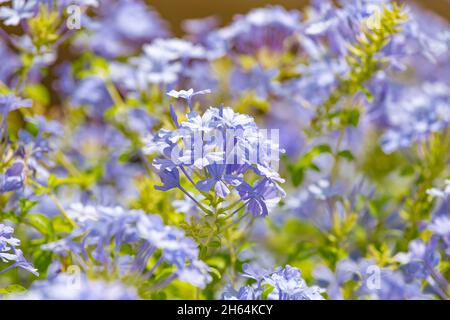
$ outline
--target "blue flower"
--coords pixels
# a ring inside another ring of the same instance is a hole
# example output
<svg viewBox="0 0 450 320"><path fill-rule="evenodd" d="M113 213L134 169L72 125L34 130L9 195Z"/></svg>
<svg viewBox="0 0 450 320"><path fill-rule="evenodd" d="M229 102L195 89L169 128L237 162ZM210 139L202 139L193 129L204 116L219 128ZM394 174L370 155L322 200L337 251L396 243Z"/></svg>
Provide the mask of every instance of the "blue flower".
<svg viewBox="0 0 450 320"><path fill-rule="evenodd" d="M242 200L245 201L246 205L247 211L251 213L256 217L260 216L264 217L268 215L269 211L269 207L273 206L274 203L278 203L281 198L285 196L284 191L274 182L267 178L263 178L255 182L254 186L251 186L245 182L239 185L237 188Z"/></svg>
<svg viewBox="0 0 450 320"><path fill-rule="evenodd" d="M194 96L199 95L201 95L211 93L210 89L195 92L192 88L187 91L183 90L179 91L172 90L166 94L168 95L175 98L179 99L180 98L187 100L190 111L193 111L193 104L192 100Z"/></svg>
<svg viewBox="0 0 450 320"><path fill-rule="evenodd" d="M222 164L213 164L206 166L207 173L212 177L198 182L196 185L198 189L205 192L209 192L213 187L215 192L219 197L224 198L230 193L230 191L225 182L226 182L230 185L237 186L242 183L242 178L238 176L230 175L226 175L225 172L226 166Z"/></svg>
<svg viewBox="0 0 450 320"><path fill-rule="evenodd" d="M271 166L270 159L264 156L265 151L270 151L271 155L277 156L282 151L277 143L258 132L254 119L246 115L236 113L230 108L210 108L201 115L191 111L187 116L187 121L179 123L177 117L172 116L176 126L175 130L162 129L153 136L145 148L145 152L150 153L157 152L163 157L154 159L154 166L164 185L156 188L165 191L175 188L179 189L202 209L206 209L185 188L180 185L180 174L185 175L197 191L210 192L214 189L215 194L223 199L234 196L233 190L237 190L240 197L241 206L232 215L244 207L255 216L268 216L269 209L278 203L285 194L279 183L285 182ZM252 185L245 181L248 174L255 173L261 178ZM173 93L177 96L190 97L194 91Z"/></svg>
<svg viewBox="0 0 450 320"><path fill-rule="evenodd" d="M300 13L294 10L288 11L280 6L269 6L265 8L254 9L244 16L237 16L231 25L213 32L207 41L215 46L222 47L227 51L245 54L255 54L259 49L268 48L274 51L282 51L284 48L284 43L287 38L293 35L299 30L300 24Z"/></svg>
<svg viewBox="0 0 450 320"><path fill-rule="evenodd" d="M243 286L237 291L236 291L230 287L223 293L223 298L229 300L259 300L263 299L263 288L269 288L267 299L270 300L324 300L322 293L325 291L317 286L309 287L303 279L299 269L286 265L284 268L280 267L273 271L259 271L255 272L252 267L246 266L247 272L250 271L250 274L245 274L243 275L256 280L256 284Z"/></svg>
<svg viewBox="0 0 450 320"><path fill-rule="evenodd" d="M78 261L82 262L81 266L89 266L90 256L97 262L95 270L106 270L110 272L117 270L120 274L140 276L144 279L150 279L157 268L164 263L174 266L174 272L162 282L167 284L176 279L188 282L199 287L203 287L213 279L209 274L209 267L198 259L199 252L198 247L194 240L186 236L181 229L165 225L159 215L146 215L143 211L133 210L126 210L121 207L86 206L75 204L67 211L78 227L67 237L43 246L43 250L49 250L64 256L71 255ZM131 246L135 248L131 253L128 249L126 259L118 259L124 246ZM159 257L149 271L148 264L151 257L157 253Z"/></svg>
<svg viewBox="0 0 450 320"><path fill-rule="evenodd" d="M201 83L214 85L215 81L210 69L209 60L211 59L209 51L200 45L196 45L181 39L173 38L171 39L157 39L151 43L147 44L143 46L143 52L140 56L131 58L126 64L114 64L112 70L112 76L114 80L130 91L144 91L149 89L151 85L157 84L164 88L173 88L179 85L187 85L196 86ZM184 91L182 96L188 97L189 91ZM178 91L173 91L173 95L178 95ZM198 93L207 93L207 91Z"/></svg>
<svg viewBox="0 0 450 320"><path fill-rule="evenodd" d="M444 242L447 249L447 255L450 255L450 217L448 214L449 211L447 210L447 214L437 215L434 217L428 225L427 228L431 231L436 235L442 238Z"/></svg>
<svg viewBox="0 0 450 320"><path fill-rule="evenodd" d="M348 259L342 261L338 264L334 273L326 267L317 268L315 272L315 276L319 283L325 286L328 292L331 292L330 298L335 299L343 299L342 288L351 281L359 285L354 292L357 298L366 299L392 300L415 299L426 299L431 297L422 291L421 283L417 280L409 281L401 271L384 268L378 266L371 260L362 259L358 261Z"/></svg>
<svg viewBox="0 0 450 320"><path fill-rule="evenodd" d="M258 64L248 71L246 71L239 69L235 69L232 73L230 79L230 87L232 92L240 93L247 90L255 93L258 98L263 99L267 99L269 95L275 91L275 85L273 81L278 74L278 70L274 69L265 70L261 65Z"/></svg>
<svg viewBox="0 0 450 320"><path fill-rule="evenodd" d="M398 93L394 92L389 96L386 104L388 121L388 129L381 139L380 143L385 153L391 153L399 149L408 148L412 143L424 140L431 134L435 132L441 132L450 125L450 91L448 86L443 83L425 83L419 88L409 87L402 90Z"/></svg>
<svg viewBox="0 0 450 320"><path fill-rule="evenodd" d="M0 60L9 62L0 65L0 81L6 84L9 84L12 77L17 69L20 68L21 64L19 57L9 49L5 42L0 38Z"/></svg>
<svg viewBox="0 0 450 320"><path fill-rule="evenodd" d="M7 137L7 122L6 122L8 114L9 113L20 108L27 107L25 108L31 107L32 101L28 99L24 100L12 94L6 95L0 95L0 115L2 119L0 125L0 139L3 135Z"/></svg>
<svg viewBox="0 0 450 320"><path fill-rule="evenodd" d="M17 26L23 19L27 19L33 17L36 11L37 6L38 2L35 0L12 0L12 8L2 6L0 9L0 19L4 20L4 24L10 26Z"/></svg>
<svg viewBox="0 0 450 320"><path fill-rule="evenodd" d="M2 193L14 191L24 188L25 178L25 163L21 158L17 158L12 165L8 168L4 174L0 174L0 194Z"/></svg>
<svg viewBox="0 0 450 320"><path fill-rule="evenodd" d="M167 191L176 188L180 187L180 177L179 172L177 168L171 164L165 165L166 163L156 159L153 163L154 167L158 170L158 173L163 184L162 186L155 186L156 190Z"/></svg>
<svg viewBox="0 0 450 320"><path fill-rule="evenodd" d="M6 263L13 262L9 266L2 270L0 270L0 275L16 267L21 268L37 276L39 275L36 269L25 259L21 250L17 248L20 244L20 240L13 237L14 229L10 227L0 223L0 261Z"/></svg>
<svg viewBox="0 0 450 320"><path fill-rule="evenodd" d="M320 266L314 269L313 276L314 274L314 278L321 287L326 288L329 298L335 300L343 300L344 298L342 291L342 286L347 282L354 279L358 269L357 265L354 261L347 259L338 261L336 267L335 272L324 266Z"/></svg>
<svg viewBox="0 0 450 320"><path fill-rule="evenodd" d="M17 109L25 107L27 108L31 107L32 103L32 101L28 99L22 99L12 94L7 94L9 95L0 95L0 114L4 117L10 112L11 112Z"/></svg>
<svg viewBox="0 0 450 320"><path fill-rule="evenodd" d="M438 243L438 237L433 236L427 244L420 240L414 240L410 242L408 247L409 251L405 253L399 253L394 257L402 264L402 268L410 281L417 278L425 279L430 275L440 262L440 257L437 249Z"/></svg>
<svg viewBox="0 0 450 320"><path fill-rule="evenodd" d="M145 44L155 39L167 37L169 33L167 25L156 12L147 6L143 1L137 0L115 0L109 2L109 6L100 6L96 11L98 15L95 20L87 16L83 16L84 25L89 29L90 33L79 41L78 43L109 59L135 54Z"/></svg>
<svg viewBox="0 0 450 320"><path fill-rule="evenodd" d="M100 280L92 280L88 279L87 275L83 273L78 273L61 273L53 277L46 280L34 282L29 290L23 294L15 294L12 298L23 300L138 300L139 296L137 290L118 281L109 282Z"/></svg>
<svg viewBox="0 0 450 320"><path fill-rule="evenodd" d="M101 78L95 76L91 76L85 78L75 85L71 94L70 99L72 105L77 106L85 106L89 107L89 110L92 115L102 116L105 110L113 105L112 99L105 87L104 82Z"/></svg>

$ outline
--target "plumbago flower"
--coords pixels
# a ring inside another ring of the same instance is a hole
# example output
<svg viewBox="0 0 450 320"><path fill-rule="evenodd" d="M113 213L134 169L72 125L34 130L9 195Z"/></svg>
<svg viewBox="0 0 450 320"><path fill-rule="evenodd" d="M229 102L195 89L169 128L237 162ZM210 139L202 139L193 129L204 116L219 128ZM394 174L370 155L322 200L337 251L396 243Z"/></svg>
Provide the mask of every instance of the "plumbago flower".
<svg viewBox="0 0 450 320"><path fill-rule="evenodd" d="M20 240L13 237L14 229L10 227L0 223L0 262L4 263L9 264L6 268L0 267L0 274L3 274L12 269L17 267L25 270L32 273L37 276L39 275L37 271L33 266L33 265L26 260L21 250L17 248L20 244Z"/></svg>
<svg viewBox="0 0 450 320"><path fill-rule="evenodd" d="M230 108L223 107L217 108L210 107L202 116L192 110L187 116L187 120L180 123L172 106L171 108L175 130L162 129L152 137L144 150L148 153L158 152L162 157L156 158L153 164L163 184L155 188L165 191L177 188L194 201L204 213L228 214L227 210L235 210L228 216L232 216L245 208L246 212L241 218L251 213L255 216L267 216L270 208L277 204L285 194L279 183L285 182L271 165L278 164L280 149L277 141L270 140L264 133L259 131L253 119L249 116L237 113ZM210 202L208 208L196 200L181 183L180 173L184 175L190 183L195 193L202 193ZM183 97L189 100L197 93L184 91L179 93L170 92L171 96ZM229 202L233 197L235 202Z"/></svg>
<svg viewBox="0 0 450 320"><path fill-rule="evenodd" d="M8 85L10 81L15 72L20 66L20 60L18 56L14 52L8 48L7 44L0 37L0 60L9 62L0 65L0 81Z"/></svg>
<svg viewBox="0 0 450 320"><path fill-rule="evenodd" d="M9 113L20 108L27 107L31 107L32 103L32 101L28 99L22 99L12 94L7 94L9 95L0 95L0 114L2 118L2 121L0 125L0 129L5 130L6 130L5 125L6 127L6 119Z"/></svg>
<svg viewBox="0 0 450 320"><path fill-rule="evenodd" d="M381 139L381 146L386 153L391 153L399 149L403 149L408 147L414 142L419 142L427 139L432 133L444 131L450 124L450 87L444 83L424 83L421 88L410 88L401 90L398 94L394 93L389 94L387 99L386 108L389 128Z"/></svg>
<svg viewBox="0 0 450 320"><path fill-rule="evenodd" d="M339 261L334 272L324 266L317 267L314 271L314 277L318 284L326 288L330 298L339 300L344 299L357 299L398 300L411 299L415 300L422 299L429 299L431 296L423 292L421 284L418 280L409 281L400 270L378 267L374 261L363 259L356 261L349 259L344 259ZM353 294L351 296L344 296L345 292Z"/></svg>
<svg viewBox="0 0 450 320"><path fill-rule="evenodd" d="M445 185L442 189L434 188L427 190L427 193L438 201L436 208L430 221L425 223L426 229L430 230L434 235L441 238L444 244L446 251L446 255L450 257L450 180L446 180Z"/></svg>
<svg viewBox="0 0 450 320"><path fill-rule="evenodd" d="M26 20L33 17L37 14L39 9L39 5L58 6L58 10L63 10L70 5L74 4L82 6L98 6L98 1L96 0L51 0L12 0L10 6L0 6L0 20L3 20L3 23L8 26L15 26L19 25L22 20ZM0 5L4 2L10 2L7 0L0 0Z"/></svg>
<svg viewBox="0 0 450 320"><path fill-rule="evenodd" d="M444 299L446 298L446 291L450 286L448 282L440 272L438 266L441 260L438 248L439 244L439 236L434 236L426 243L420 239L418 239L411 241L408 247L409 251L405 253L398 253L395 257L397 261L401 263L401 267L408 281L412 281L416 279L425 279L432 289L435 292Z"/></svg>
<svg viewBox="0 0 450 320"><path fill-rule="evenodd" d="M216 57L215 53L198 44L194 44L186 40L174 38L168 39L158 39L143 46L143 53L139 56L130 58L126 64L116 63L112 64L111 69L111 76L113 80L126 89L132 92L138 92L147 90L153 85L157 85L163 88L168 88L188 86L198 83L215 86L215 80L212 74L209 62Z"/></svg>
<svg viewBox="0 0 450 320"><path fill-rule="evenodd" d="M12 94L0 95L0 113L1 117L0 130L0 144L4 139L5 147L3 150L4 154L0 154L0 158L2 162L0 166L0 194L21 189L24 187L25 177L25 169L26 165L24 161L25 154L23 148L19 148L18 150L11 150L9 142L9 135L6 121L9 113L23 107L31 107L31 100L24 100Z"/></svg>
<svg viewBox="0 0 450 320"><path fill-rule="evenodd" d="M24 294L18 294L11 297L12 299L31 300L136 300L140 298L133 287L129 287L119 282L107 282L100 280L89 280L85 274L75 274L61 273L46 280L34 282L30 289Z"/></svg>
<svg viewBox="0 0 450 320"><path fill-rule="evenodd" d="M11 7L4 6L0 7L0 19L4 20L4 24L8 26L17 26L23 19L27 19L34 16L38 2L37 0L12 0Z"/></svg>
<svg viewBox="0 0 450 320"><path fill-rule="evenodd" d="M231 25L213 32L210 36L208 40L212 45L220 48L227 52L235 52L239 54L256 54L260 49L265 48L275 51L281 51L284 49L285 41L299 30L300 24L300 12L294 10L289 12L280 6L270 6L265 8L254 9L244 16L237 16Z"/></svg>
<svg viewBox="0 0 450 320"><path fill-rule="evenodd" d="M146 5L144 1L136 0L115 0L108 2L108 5L99 6L94 10L97 15L95 19L85 16L87 32L82 34L75 42L75 46L80 49L87 48L108 59L112 59L135 54L145 44L155 39L167 37L170 33L166 24L156 12Z"/></svg>
<svg viewBox="0 0 450 320"><path fill-rule="evenodd" d="M246 285L236 290L230 287L222 294L222 298L226 300L314 300L324 300L321 294L326 291L316 286L309 287L303 279L299 269L286 265L284 268L280 267L273 271L261 270L259 268L245 264L243 267L244 273L242 276L249 279L255 280L257 282L250 285Z"/></svg>
<svg viewBox="0 0 450 320"><path fill-rule="evenodd" d="M72 256L74 262L87 269L91 268L98 271L118 272L121 277L128 277L137 276L142 279L152 281L155 270L167 268L174 269L169 276L153 284L157 287L166 285L176 279L189 283L202 289L211 279L208 266L198 259L198 246L191 238L185 236L184 232L177 228L165 225L160 217L156 215L146 215L143 211L135 210L126 210L120 207L84 206L80 204L75 204L68 210L68 214L77 226L69 236L55 242L43 245L43 249L52 251L66 257ZM148 267L150 260L152 265L151 270Z"/></svg>

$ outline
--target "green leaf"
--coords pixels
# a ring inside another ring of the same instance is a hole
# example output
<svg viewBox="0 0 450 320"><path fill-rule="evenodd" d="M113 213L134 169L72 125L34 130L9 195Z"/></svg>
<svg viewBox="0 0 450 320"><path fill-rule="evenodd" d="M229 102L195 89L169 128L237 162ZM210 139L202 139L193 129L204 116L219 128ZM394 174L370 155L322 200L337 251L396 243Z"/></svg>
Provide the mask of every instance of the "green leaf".
<svg viewBox="0 0 450 320"><path fill-rule="evenodd" d="M66 219L61 216L56 216L52 221L52 225L53 229L56 234L63 233L70 233L72 230L72 226Z"/></svg>
<svg viewBox="0 0 450 320"><path fill-rule="evenodd" d="M46 106L50 104L50 94L46 87L44 85L40 84L30 84L25 87L24 92L24 96L31 99L39 104Z"/></svg>
<svg viewBox="0 0 450 320"><path fill-rule="evenodd" d="M219 240L215 240L211 241L208 245L208 247L215 248L220 248L221 246L221 241Z"/></svg>
<svg viewBox="0 0 450 320"><path fill-rule="evenodd" d="M4 288L0 288L0 294L8 294L19 293L23 293L27 291L27 289L23 287L22 286L17 284L12 284L14 285L10 285Z"/></svg>
<svg viewBox="0 0 450 320"><path fill-rule="evenodd" d="M47 216L37 213L33 213L35 214L28 214L26 220L26 222L37 230L43 235L45 236L52 235L53 233L53 228L52 224L50 220Z"/></svg>
<svg viewBox="0 0 450 320"><path fill-rule="evenodd" d="M213 267L210 267L210 273L216 277L216 278L220 280L222 277L222 273L217 269Z"/></svg>
<svg viewBox="0 0 450 320"><path fill-rule="evenodd" d="M354 161L355 159L355 158L353 154L350 150L341 150L343 151L338 152L337 156L343 158L344 158L350 161Z"/></svg>
<svg viewBox="0 0 450 320"><path fill-rule="evenodd" d="M224 258L219 256L215 256L205 261L209 266L213 266L219 269L224 269L226 266L226 262Z"/></svg>

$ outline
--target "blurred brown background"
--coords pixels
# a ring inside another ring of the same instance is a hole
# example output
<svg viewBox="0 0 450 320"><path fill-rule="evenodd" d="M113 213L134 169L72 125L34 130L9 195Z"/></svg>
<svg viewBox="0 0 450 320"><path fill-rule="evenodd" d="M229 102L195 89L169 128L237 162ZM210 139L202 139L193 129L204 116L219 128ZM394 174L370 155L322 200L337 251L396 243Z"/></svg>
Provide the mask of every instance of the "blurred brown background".
<svg viewBox="0 0 450 320"><path fill-rule="evenodd" d="M245 13L254 8L271 4L274 5L278 4L290 9L298 9L308 4L309 0L280 0L276 1L258 0L147 0L147 2L155 8L166 20L170 22L172 30L177 34L181 34L181 21L186 19L201 18L213 15L219 17L222 25L230 21L232 16L238 13ZM403 2L420 4L422 6L432 10L450 20L450 3L446 0L404 0Z"/></svg>

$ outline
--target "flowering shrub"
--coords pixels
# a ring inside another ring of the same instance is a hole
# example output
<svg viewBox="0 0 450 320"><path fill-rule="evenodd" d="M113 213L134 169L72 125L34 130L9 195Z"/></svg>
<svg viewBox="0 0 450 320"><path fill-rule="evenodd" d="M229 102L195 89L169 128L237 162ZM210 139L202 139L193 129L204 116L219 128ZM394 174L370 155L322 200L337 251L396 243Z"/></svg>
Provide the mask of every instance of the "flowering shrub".
<svg viewBox="0 0 450 320"><path fill-rule="evenodd" d="M303 10L287 10L279 5L256 8L221 27L214 17L183 21L184 36L175 37L162 17L142 0L79 1L0 0L0 299L219 299L242 300L406 299L450 299L450 164L449 25L445 20L412 4L401 6L392 1L365 0L313 1Z"/></svg>

